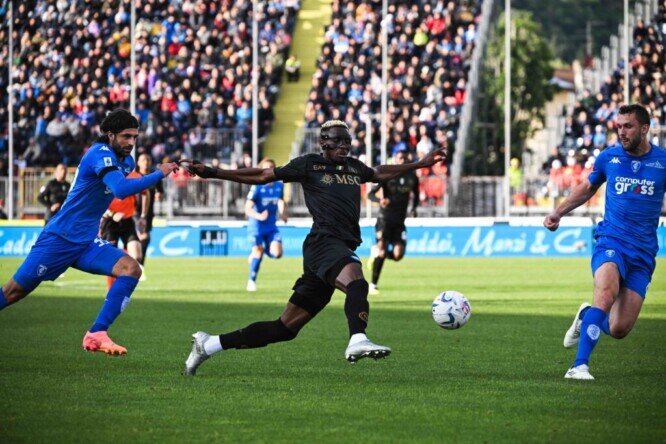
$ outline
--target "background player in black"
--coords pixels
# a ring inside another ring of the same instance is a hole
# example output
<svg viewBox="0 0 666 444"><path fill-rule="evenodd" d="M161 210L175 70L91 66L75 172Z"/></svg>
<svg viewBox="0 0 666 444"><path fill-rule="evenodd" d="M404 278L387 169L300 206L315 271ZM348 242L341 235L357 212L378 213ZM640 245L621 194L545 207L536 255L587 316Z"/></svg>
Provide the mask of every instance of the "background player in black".
<svg viewBox="0 0 666 444"><path fill-rule="evenodd" d="M67 169L64 164L58 164L55 169L54 174L54 178L41 188L38 197L39 202L46 207L45 218L45 223L47 223L60 209L69 191L71 185L66 179Z"/></svg>
<svg viewBox="0 0 666 444"><path fill-rule="evenodd" d="M239 349L263 347L269 344L294 339L302 327L327 305L336 287L346 294L344 307L351 337L344 356L352 363L363 357L382 358L391 353L390 348L372 343L365 335L368 320L369 306L367 298L368 284L363 276L361 263L354 251L361 243L359 222L360 214L360 184L366 182L383 182L407 171L432 165L445 159L444 149L435 150L416 163L400 165L381 165L372 169L356 159L349 157L352 139L347 126L343 121L333 120L325 123L321 128L320 145L324 154L309 154L295 158L285 166L272 169L251 168L234 170L224 170L208 167L197 161L181 160L180 164L202 178L215 178L250 184L261 184L281 180L285 182L300 182L303 187L306 204L313 217L313 227L303 243L303 274L296 282L293 288L294 292L281 316L275 320L254 323L242 329L218 336L213 336L201 331L194 334L192 350L185 364L185 375L194 375L199 365L213 354L224 349Z"/></svg>
<svg viewBox="0 0 666 444"><path fill-rule="evenodd" d="M414 171L408 171L392 179L374 186L369 193L369 197L372 201L379 202L380 210L377 220L375 230L377 243L373 248L368 264L372 274L372 278L369 291L370 294L378 294L378 281L385 259L399 261L404 257L406 242L406 231L405 222L411 195L412 207L410 213L412 217L416 217L416 209L419 203L419 181ZM411 159L408 151L399 151L394 157L394 164L403 165ZM381 196L377 196L380 191Z"/></svg>
<svg viewBox="0 0 666 444"><path fill-rule="evenodd" d="M159 201L164 192L163 188L162 181L158 181L156 185L147 189L148 193L147 205L143 199L137 199L136 217L137 216L136 224L141 245L142 252L140 264L144 265L146 258L147 249L151 239L150 235L153 226L154 212L154 205L155 201ZM149 174L153 171L152 164L152 157L147 153L141 153L137 159L137 166L136 171L143 176ZM146 275L143 273L142 278Z"/></svg>

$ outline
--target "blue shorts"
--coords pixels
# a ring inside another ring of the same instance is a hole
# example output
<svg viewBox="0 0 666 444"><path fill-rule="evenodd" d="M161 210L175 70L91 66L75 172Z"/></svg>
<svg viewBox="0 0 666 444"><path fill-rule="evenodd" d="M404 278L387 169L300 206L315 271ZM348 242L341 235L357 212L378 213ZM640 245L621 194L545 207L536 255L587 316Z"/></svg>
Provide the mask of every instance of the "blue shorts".
<svg viewBox="0 0 666 444"><path fill-rule="evenodd" d="M125 253L108 242L98 238L87 244L72 243L57 235L50 233L42 232L26 258L12 278L26 291L31 293L43 280L56 280L67 268L72 267L92 274L111 275L114 266Z"/></svg>
<svg viewBox="0 0 666 444"><path fill-rule="evenodd" d="M621 278L620 286L625 287L637 293L644 299L648 290L652 275L656 266L656 261L654 256L621 243L616 239L602 236L597 239L591 262L591 266L593 275L600 266L607 262L612 262L617 265Z"/></svg>
<svg viewBox="0 0 666 444"><path fill-rule="evenodd" d="M277 228L269 231L258 232L254 231L249 232L250 240L253 246L263 246L265 250L269 249L272 242L282 243L282 238L281 234Z"/></svg>

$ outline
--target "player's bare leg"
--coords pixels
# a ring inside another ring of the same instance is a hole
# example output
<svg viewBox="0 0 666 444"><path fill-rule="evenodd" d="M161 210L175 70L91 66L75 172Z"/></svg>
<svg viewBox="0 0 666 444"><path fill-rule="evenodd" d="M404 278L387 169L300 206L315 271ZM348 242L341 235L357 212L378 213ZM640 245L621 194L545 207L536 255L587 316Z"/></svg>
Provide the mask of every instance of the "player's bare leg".
<svg viewBox="0 0 666 444"><path fill-rule="evenodd" d="M2 287L2 291L0 294L0 310L4 309L4 308L17 302L27 296L30 293L27 291L12 278L10 278L8 282Z"/></svg>
<svg viewBox="0 0 666 444"><path fill-rule="evenodd" d="M144 269L142 265L143 261L143 254L142 245L139 240L135 240L128 242L127 249L128 254L138 262L142 272L139 280L142 282L146 280L146 277Z"/></svg>
<svg viewBox="0 0 666 444"><path fill-rule="evenodd" d="M283 247L281 242L279 242L273 241L275 242L271 242L269 250L272 258L277 259L281 258L283 254Z"/></svg>
<svg viewBox="0 0 666 444"><path fill-rule="evenodd" d="M620 290L617 298L613 304L610 313L609 322L610 332L610 336L617 339L621 339L627 336L633 328L642 308L644 300L639 294L623 286Z"/></svg>
<svg viewBox="0 0 666 444"><path fill-rule="evenodd" d="M345 266L335 280L335 287L346 293L344 310L348 321L350 336L350 340L345 352L345 357L349 362L354 363L360 359L367 357L375 359L380 359L390 355L391 351L389 347L374 344L367 337L364 331L367 327L369 312L369 304L367 298L369 286L363 275L361 263L353 262Z"/></svg>
<svg viewBox="0 0 666 444"><path fill-rule="evenodd" d="M397 243L393 245L392 260L396 261L396 262L401 260L404 256L405 252L405 244L401 243Z"/></svg>

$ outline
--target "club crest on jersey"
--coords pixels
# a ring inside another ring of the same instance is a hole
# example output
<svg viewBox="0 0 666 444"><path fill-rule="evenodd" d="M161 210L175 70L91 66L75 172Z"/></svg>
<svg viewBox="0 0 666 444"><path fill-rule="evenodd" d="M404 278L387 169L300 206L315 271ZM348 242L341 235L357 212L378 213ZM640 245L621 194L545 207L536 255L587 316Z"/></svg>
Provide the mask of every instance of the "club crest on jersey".
<svg viewBox="0 0 666 444"><path fill-rule="evenodd" d="M639 161L632 161L631 163L631 167L633 172L636 173L638 172L641 166L641 162Z"/></svg>
<svg viewBox="0 0 666 444"><path fill-rule="evenodd" d="M327 185L329 186L333 184L334 180L333 176L331 174L325 173L322 177L320 181L325 185Z"/></svg>

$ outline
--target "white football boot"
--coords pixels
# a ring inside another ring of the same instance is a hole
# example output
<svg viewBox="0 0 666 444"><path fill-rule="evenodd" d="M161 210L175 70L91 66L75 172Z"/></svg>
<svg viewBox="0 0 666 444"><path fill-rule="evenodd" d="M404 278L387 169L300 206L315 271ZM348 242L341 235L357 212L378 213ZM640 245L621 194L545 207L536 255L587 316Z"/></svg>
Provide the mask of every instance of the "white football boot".
<svg viewBox="0 0 666 444"><path fill-rule="evenodd" d="M594 377L590 374L588 365L582 364L575 367L571 367L566 373L564 377L565 379L584 380L594 380Z"/></svg>
<svg viewBox="0 0 666 444"><path fill-rule="evenodd" d="M385 346L377 345L366 339L347 347L345 353L345 359L352 363L354 363L360 359L367 357L369 357L375 360L385 358L391 354L391 349Z"/></svg>
<svg viewBox="0 0 666 444"><path fill-rule="evenodd" d="M257 290L257 286L255 281L250 280L249 279L247 283L246 290L249 292L256 292Z"/></svg>
<svg viewBox="0 0 666 444"><path fill-rule="evenodd" d="M192 349L185 363L185 368L183 374L187 376L194 376L199 366L211 356L205 352L204 343L210 336L207 332L199 331L192 335Z"/></svg>
<svg viewBox="0 0 666 444"><path fill-rule="evenodd" d="M564 348L571 348L575 346L579 341L580 333L581 331L582 319L580 319L580 313L586 308L592 306L588 303L584 302L580 306L576 314L572 324L565 334L563 341Z"/></svg>

